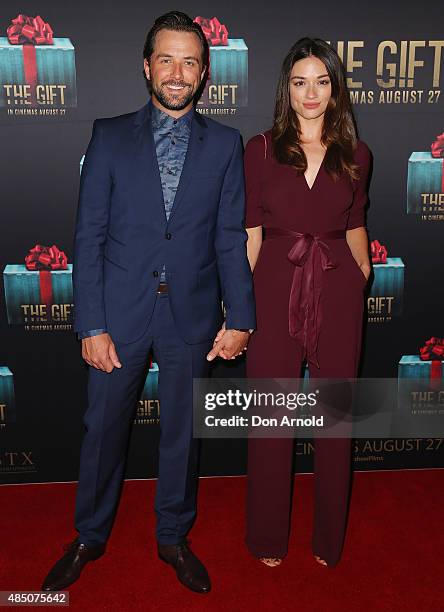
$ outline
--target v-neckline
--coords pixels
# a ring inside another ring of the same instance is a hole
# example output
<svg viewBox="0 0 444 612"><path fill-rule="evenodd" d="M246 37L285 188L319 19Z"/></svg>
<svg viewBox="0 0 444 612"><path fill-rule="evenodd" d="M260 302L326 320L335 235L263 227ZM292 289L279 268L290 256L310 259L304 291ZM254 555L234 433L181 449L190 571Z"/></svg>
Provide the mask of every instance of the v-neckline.
<svg viewBox="0 0 444 612"><path fill-rule="evenodd" d="M316 183L319 175L323 166L325 158L325 153L324 155L313 182L310 188L304 172L303 177L303 178L306 185L309 191L311 192L315 186Z"/></svg>

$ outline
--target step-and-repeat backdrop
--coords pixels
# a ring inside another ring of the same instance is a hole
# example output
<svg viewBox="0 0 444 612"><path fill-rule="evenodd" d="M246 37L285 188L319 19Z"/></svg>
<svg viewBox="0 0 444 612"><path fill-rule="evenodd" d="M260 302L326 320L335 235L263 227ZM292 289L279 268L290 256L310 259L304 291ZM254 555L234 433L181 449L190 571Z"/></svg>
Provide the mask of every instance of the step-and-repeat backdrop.
<svg viewBox="0 0 444 612"><path fill-rule="evenodd" d="M279 0L273 3L241 2L183 2L172 8L161 1L126 0L125 5L81 0L71 3L11 0L2 4L0 19L0 167L1 171L0 262L1 281L0 314L0 482L66 481L76 479L86 400L86 371L72 327L73 306L72 285L73 231L82 161L90 137L93 119L128 113L145 105L147 93L142 75L142 50L145 37L155 17L174 7L200 19L210 43L211 77L197 109L202 113L239 129L245 140L270 127L277 78L284 55L296 40L305 35L327 39L343 59L361 137L375 155L368 221L375 275L368 296L362 375L370 377L442 377L444 216L443 20L441 3L408 1L360 6L354 1L303 3ZM354 467L359 470L444 466L444 446L441 439L357 439L354 449ZM127 476L140 478L156 476L160 409L157 394L158 367L153 361L137 408L128 457ZM245 440L205 440L202 445L201 474L242 474L245 470ZM295 471L311 471L313 443L299 440L295 445ZM244 362L215 365L216 376L244 376Z"/></svg>

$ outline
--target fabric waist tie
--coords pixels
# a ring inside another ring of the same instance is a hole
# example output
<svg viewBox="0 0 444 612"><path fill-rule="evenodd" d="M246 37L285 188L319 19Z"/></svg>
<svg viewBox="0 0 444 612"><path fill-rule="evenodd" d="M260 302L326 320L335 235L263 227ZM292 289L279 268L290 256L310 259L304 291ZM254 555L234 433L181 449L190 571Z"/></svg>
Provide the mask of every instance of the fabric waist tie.
<svg viewBox="0 0 444 612"><path fill-rule="evenodd" d="M319 336L322 320L321 303L323 272L329 269L336 268L338 264L332 259L330 248L325 240L346 239L346 230L336 230L316 235L271 227L265 227L265 239L290 238L295 239L293 245L287 256L295 266L289 300L289 335L301 343L303 350L302 358L320 368L317 353Z"/></svg>

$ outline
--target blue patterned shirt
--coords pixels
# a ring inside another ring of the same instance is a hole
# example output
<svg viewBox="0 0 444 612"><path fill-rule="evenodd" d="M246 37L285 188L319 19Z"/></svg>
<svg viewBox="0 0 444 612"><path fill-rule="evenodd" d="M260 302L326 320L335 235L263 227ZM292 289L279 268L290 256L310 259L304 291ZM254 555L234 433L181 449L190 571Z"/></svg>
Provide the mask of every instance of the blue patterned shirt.
<svg viewBox="0 0 444 612"><path fill-rule="evenodd" d="M162 188L166 220L168 221L174 202L188 147L194 108L181 117L177 119L160 110L150 100L152 127ZM105 333L107 329L97 329L77 333L79 339ZM160 276L160 281L165 283L165 265Z"/></svg>
<svg viewBox="0 0 444 612"><path fill-rule="evenodd" d="M156 150L158 164L162 187L166 218L168 220L171 212L183 167L188 147L189 139L191 131L191 123L194 111L194 108L178 119L176 119L165 113L151 103L151 108L152 126Z"/></svg>

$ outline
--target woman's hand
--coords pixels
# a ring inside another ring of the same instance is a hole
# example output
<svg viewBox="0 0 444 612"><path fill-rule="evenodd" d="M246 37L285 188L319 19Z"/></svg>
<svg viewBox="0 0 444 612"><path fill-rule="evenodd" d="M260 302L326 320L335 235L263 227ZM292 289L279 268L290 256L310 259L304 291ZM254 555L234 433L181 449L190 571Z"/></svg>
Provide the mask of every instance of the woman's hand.
<svg viewBox="0 0 444 612"><path fill-rule="evenodd" d="M367 232L365 227L360 227L346 231L346 240L353 256L357 264L358 265L367 281L368 281L371 271L371 267L368 250L369 250Z"/></svg>

